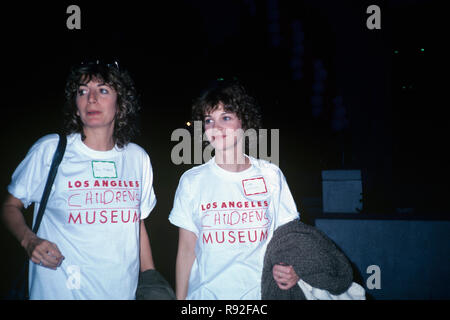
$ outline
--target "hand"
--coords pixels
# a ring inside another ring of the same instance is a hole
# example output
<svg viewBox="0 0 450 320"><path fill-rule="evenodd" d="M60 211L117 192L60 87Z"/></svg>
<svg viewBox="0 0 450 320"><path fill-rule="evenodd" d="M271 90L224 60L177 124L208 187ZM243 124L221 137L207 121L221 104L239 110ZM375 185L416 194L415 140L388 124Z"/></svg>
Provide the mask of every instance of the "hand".
<svg viewBox="0 0 450 320"><path fill-rule="evenodd" d="M285 290L287 290L291 288L295 285L296 285L300 278L299 278L295 272L293 267L289 265L286 265L282 263L274 265L273 270L273 276L275 281L280 289Z"/></svg>
<svg viewBox="0 0 450 320"><path fill-rule="evenodd" d="M25 247L28 255L33 262L39 265L55 270L59 267L62 262L64 258L58 248L55 244L46 240L34 236L28 241Z"/></svg>

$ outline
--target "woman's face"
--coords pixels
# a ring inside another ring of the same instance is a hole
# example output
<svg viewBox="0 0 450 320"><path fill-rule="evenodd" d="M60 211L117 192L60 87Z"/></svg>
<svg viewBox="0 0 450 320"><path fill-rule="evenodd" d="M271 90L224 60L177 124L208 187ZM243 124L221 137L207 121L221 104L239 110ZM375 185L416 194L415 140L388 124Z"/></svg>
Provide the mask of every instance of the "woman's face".
<svg viewBox="0 0 450 320"><path fill-rule="evenodd" d="M224 109L223 104L219 104L218 108L210 112L204 116L205 133L209 141L216 150L226 150L235 147L242 138L243 134L242 125L241 121L234 112L229 112Z"/></svg>
<svg viewBox="0 0 450 320"><path fill-rule="evenodd" d="M114 89L104 83L93 78L88 83L79 85L78 92L76 97L77 113L81 120L84 128L114 128L114 121L117 111L117 94Z"/></svg>

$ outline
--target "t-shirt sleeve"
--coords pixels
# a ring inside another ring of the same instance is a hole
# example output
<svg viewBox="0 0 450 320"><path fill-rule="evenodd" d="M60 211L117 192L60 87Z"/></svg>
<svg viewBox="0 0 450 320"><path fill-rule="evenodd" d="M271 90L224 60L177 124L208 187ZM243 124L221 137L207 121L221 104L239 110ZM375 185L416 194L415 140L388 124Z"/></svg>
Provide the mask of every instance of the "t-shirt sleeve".
<svg viewBox="0 0 450 320"><path fill-rule="evenodd" d="M156 198L153 186L153 172L151 162L148 154L144 152L142 165L143 169L142 174L143 175L142 180L142 191L140 207L141 213L141 219L144 219L148 217L150 213L156 205Z"/></svg>
<svg viewBox="0 0 450 320"><path fill-rule="evenodd" d="M15 170L12 176L11 182L8 186L8 192L12 195L20 200L26 209L32 202L40 202L50 168L53 156L57 146L58 136L56 135L48 135L38 140L30 149L25 157Z"/></svg>
<svg viewBox="0 0 450 320"><path fill-rule="evenodd" d="M299 219L299 213L296 205L290 190L287 183L286 179L280 169L279 174L279 185L280 185L278 198L276 204L278 209L277 212L277 219L276 228L286 223L295 219Z"/></svg>
<svg viewBox="0 0 450 320"><path fill-rule="evenodd" d="M173 224L179 227L195 233L198 238L199 232L198 228L195 224L193 214L194 212L192 202L192 192L189 183L188 179L184 174L180 179L175 195L173 207L169 216L169 221Z"/></svg>

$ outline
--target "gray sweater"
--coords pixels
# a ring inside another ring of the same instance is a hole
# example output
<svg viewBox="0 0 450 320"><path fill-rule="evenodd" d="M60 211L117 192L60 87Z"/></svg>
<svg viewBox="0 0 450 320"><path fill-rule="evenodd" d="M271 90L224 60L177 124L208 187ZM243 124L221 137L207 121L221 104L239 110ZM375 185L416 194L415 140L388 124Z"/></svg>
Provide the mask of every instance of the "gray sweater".
<svg viewBox="0 0 450 320"><path fill-rule="evenodd" d="M319 230L312 226L306 225L298 220L294 220L276 229L272 238L268 245L265 255L262 275L261 292L261 298L264 300L302 300L306 299L304 294L298 284L288 290L283 290L278 287L272 275L272 270L274 265L280 263L284 263L292 265L297 275L304 281L313 287L329 291L331 294L336 295L343 293L351 286L353 278L353 274L351 265L347 258L327 236Z"/></svg>

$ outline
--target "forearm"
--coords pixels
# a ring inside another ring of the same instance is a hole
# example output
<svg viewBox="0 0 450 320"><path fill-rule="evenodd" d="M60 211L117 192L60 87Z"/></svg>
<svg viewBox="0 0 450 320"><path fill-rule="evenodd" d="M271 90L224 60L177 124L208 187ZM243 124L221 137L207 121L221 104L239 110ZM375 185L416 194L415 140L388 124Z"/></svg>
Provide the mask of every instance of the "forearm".
<svg viewBox="0 0 450 320"><path fill-rule="evenodd" d="M176 264L176 296L178 300L183 300L187 297L188 287L189 278L192 267L195 260L195 253L183 252L179 250L177 255Z"/></svg>
<svg viewBox="0 0 450 320"><path fill-rule="evenodd" d="M143 220L141 220L140 225L140 271L143 272L150 269L155 269L154 263L153 261L150 243L147 231L146 230L145 224Z"/></svg>
<svg viewBox="0 0 450 320"><path fill-rule="evenodd" d="M1 217L2 221L5 226L24 248L26 248L28 242L32 239L37 237L28 226L24 218L23 214L21 210L22 206L21 202L17 199L10 195L9 195L3 204Z"/></svg>
<svg viewBox="0 0 450 320"><path fill-rule="evenodd" d="M196 257L195 252L195 248L197 237L193 232L186 230L182 228L179 228L179 235L178 250L176 262L176 296L178 300L183 300L187 297L189 279L192 267Z"/></svg>

